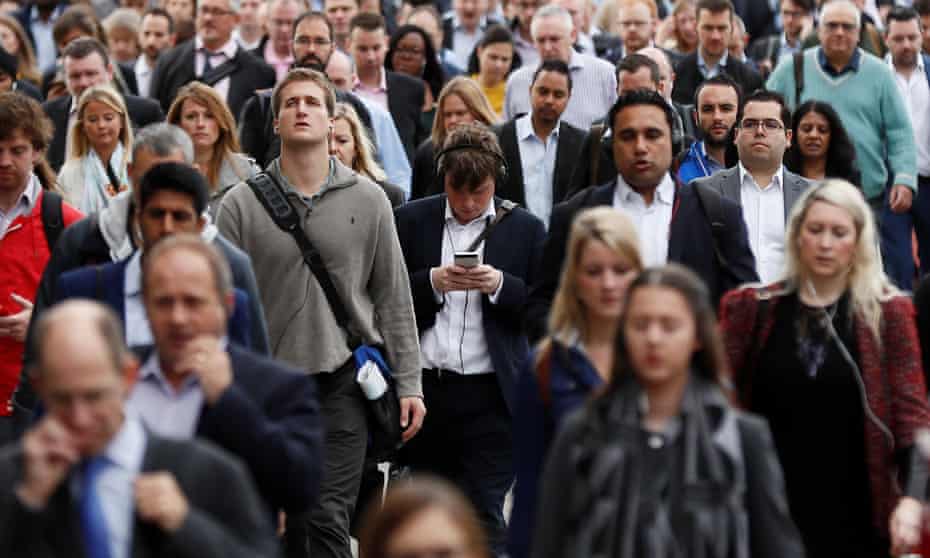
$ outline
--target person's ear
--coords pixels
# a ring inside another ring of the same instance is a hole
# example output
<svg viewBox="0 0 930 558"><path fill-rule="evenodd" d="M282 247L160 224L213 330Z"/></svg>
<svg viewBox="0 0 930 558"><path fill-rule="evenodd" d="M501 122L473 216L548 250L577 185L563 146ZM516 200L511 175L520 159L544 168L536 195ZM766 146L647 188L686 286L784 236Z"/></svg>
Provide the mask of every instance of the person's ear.
<svg viewBox="0 0 930 558"><path fill-rule="evenodd" d="M197 228L198 232L202 232L206 226L207 224L207 218L202 214L198 217Z"/></svg>
<svg viewBox="0 0 930 558"><path fill-rule="evenodd" d="M793 135L793 131L791 129L787 129L786 132L786 149L790 148L792 144Z"/></svg>

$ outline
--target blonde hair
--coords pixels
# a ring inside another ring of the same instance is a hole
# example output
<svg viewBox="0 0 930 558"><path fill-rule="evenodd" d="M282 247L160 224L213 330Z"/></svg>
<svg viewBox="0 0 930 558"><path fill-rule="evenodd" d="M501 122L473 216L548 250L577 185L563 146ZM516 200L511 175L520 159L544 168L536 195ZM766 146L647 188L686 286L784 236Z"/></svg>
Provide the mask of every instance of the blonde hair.
<svg viewBox="0 0 930 558"><path fill-rule="evenodd" d="M19 63L18 68L18 78L29 81L36 85L40 85L42 77L38 69L36 55L23 27L18 20L8 14L0 13L0 25L6 26L16 37L19 44L19 49L16 55Z"/></svg>
<svg viewBox="0 0 930 558"><path fill-rule="evenodd" d="M585 309L578 295L577 276L580 272L580 262L585 249L592 242L600 242L615 253L615 255L628 261L637 272L644 268L639 249L639 239L632 221L626 216L610 207L597 207L582 211L575 218L572 223L558 289L554 297L549 319L549 329L551 337L566 341L575 332L580 333L582 340L588 336L588 322Z"/></svg>
<svg viewBox="0 0 930 558"><path fill-rule="evenodd" d="M353 170L377 182L385 181L387 177L384 171L374 158L374 145L363 127L353 106L343 102L336 102L333 121L344 120L349 126L354 142L355 155L353 165Z"/></svg>
<svg viewBox="0 0 930 558"><path fill-rule="evenodd" d="M476 120L490 127L497 122L497 117L488 100L477 83L468 77L458 76L448 82L442 89L438 98L436 111L431 136L434 146L437 150L441 148L447 136L443 113L444 101L453 94L459 97Z"/></svg>
<svg viewBox="0 0 930 558"><path fill-rule="evenodd" d="M100 102L119 114L121 122L121 129L119 135L119 140L124 149L124 160L120 163L125 167L131 155L133 138L131 122L122 96L110 85L98 85L87 88L80 96L76 115L70 134L71 138L69 148L68 159L84 157L91 150L91 145L86 133L84 122L84 113L88 104L93 101ZM101 161L106 165L109 161Z"/></svg>
<svg viewBox="0 0 930 558"><path fill-rule="evenodd" d="M184 102L189 100L205 107L208 113L212 115L218 126L218 135L206 176L212 190L218 187L217 181L223 162L229 154L241 151L236 129L236 123L226 104L216 91L211 87L199 82L193 82L186 85L179 90L169 109L166 120L171 124L181 127L182 114ZM242 179L248 178L242 175Z"/></svg>
<svg viewBox="0 0 930 558"><path fill-rule="evenodd" d="M843 210L853 219L856 235L856 247L847 276L847 288L850 294L852 311L863 319L876 340L880 340L881 302L902 294L890 281L884 272L877 245L878 241L875 224L871 209L860 190L845 180L829 179L817 183L806 190L795 204L788 219L786 242L786 270L784 278L789 289L794 289L809 275L800 258L798 239L809 209L816 202L822 202Z"/></svg>
<svg viewBox="0 0 930 558"><path fill-rule="evenodd" d="M606 0L600 4L594 18L594 24L597 28L607 30L615 34L619 33L617 26L617 19L620 6L629 7L639 4L644 4L648 9L655 25L659 22L657 5L655 0Z"/></svg>

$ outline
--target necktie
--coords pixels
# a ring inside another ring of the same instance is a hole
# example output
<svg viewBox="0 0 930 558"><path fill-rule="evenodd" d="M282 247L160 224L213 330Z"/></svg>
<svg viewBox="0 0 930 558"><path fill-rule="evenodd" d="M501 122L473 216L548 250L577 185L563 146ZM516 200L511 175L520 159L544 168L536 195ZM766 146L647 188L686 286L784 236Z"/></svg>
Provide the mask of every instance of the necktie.
<svg viewBox="0 0 930 558"><path fill-rule="evenodd" d="M201 77L207 75L213 68L211 58L216 54L206 49L203 49L204 61L203 70L201 73Z"/></svg>
<svg viewBox="0 0 930 558"><path fill-rule="evenodd" d="M81 488L79 502L80 518L85 550L87 558L111 558L109 535L105 517L103 513L102 502L96 487L96 480L108 465L106 457L98 456L83 462L82 469Z"/></svg>

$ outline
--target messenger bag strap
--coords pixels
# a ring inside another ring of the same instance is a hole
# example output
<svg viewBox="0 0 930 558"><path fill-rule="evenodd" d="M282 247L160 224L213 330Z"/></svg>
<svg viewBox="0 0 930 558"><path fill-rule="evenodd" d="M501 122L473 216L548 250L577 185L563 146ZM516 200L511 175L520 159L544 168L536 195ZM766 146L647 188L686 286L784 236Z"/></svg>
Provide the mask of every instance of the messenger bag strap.
<svg viewBox="0 0 930 558"><path fill-rule="evenodd" d="M311 242L303 229L298 211L287 197L278 181L270 173L262 172L246 182L277 226L293 237L299 248L303 259L316 278L326 297L338 325L349 334L350 349L360 344L349 329L349 317L319 252Z"/></svg>
<svg viewBox="0 0 930 558"><path fill-rule="evenodd" d="M495 216L485 227L479 235L468 247L467 252L475 251L480 245L490 234L497 225L502 220L516 207L515 203L509 200L503 200L497 210Z"/></svg>

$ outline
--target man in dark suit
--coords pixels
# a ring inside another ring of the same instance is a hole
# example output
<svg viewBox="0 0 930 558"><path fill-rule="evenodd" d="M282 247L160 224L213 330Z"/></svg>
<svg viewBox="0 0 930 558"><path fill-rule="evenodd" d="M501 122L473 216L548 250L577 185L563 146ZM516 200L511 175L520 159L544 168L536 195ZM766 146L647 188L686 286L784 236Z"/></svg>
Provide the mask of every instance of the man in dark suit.
<svg viewBox="0 0 930 558"><path fill-rule="evenodd" d="M744 22L746 32L753 39L771 34L776 32L775 19L776 13L774 12L772 3L768 0L733 0L734 9L733 13L741 17Z"/></svg>
<svg viewBox="0 0 930 558"><path fill-rule="evenodd" d="M150 94L167 111L180 88L193 81L200 81L214 88L226 102L234 117L238 119L242 106L255 90L273 87L276 78L274 69L238 45L232 35L239 17L236 11L237 0L201 0L197 5L196 28L196 38L185 42L164 53L159 59L151 79Z"/></svg>
<svg viewBox="0 0 930 558"><path fill-rule="evenodd" d="M775 67L783 56L787 56L803 50L802 43L803 39L802 34L806 20L811 17L813 10L813 0L781 0L780 9L783 31L763 36L754 36L748 52L749 57L756 62L763 78L767 77Z"/></svg>
<svg viewBox="0 0 930 558"><path fill-rule="evenodd" d="M213 442L243 460L273 516L268 517L277 525L277 511L300 514L316 502L321 477L323 434L315 380L299 370L254 353L224 338L233 303L229 268L217 250L197 236L181 234L166 238L150 250L143 265L142 285L145 308L153 332L154 347L140 348L140 377L129 395L128 405L152 432L174 438L200 437Z"/></svg>
<svg viewBox="0 0 930 558"><path fill-rule="evenodd" d="M389 111L402 141L409 161L413 160L414 151L429 133L423 125L421 116L423 111L425 90L423 81L385 69L384 62L387 41L385 21L379 14L361 13L352 18L350 25L348 52L355 61L357 80L352 89L353 93Z"/></svg>
<svg viewBox="0 0 930 558"><path fill-rule="evenodd" d="M542 337L551 301L557 288L572 219L580 209L606 204L631 216L639 234L642 259L647 266L676 262L689 267L703 279L717 301L726 291L741 284L758 280L744 222L737 204L715 195L713 191L682 186L669 171L672 161L671 131L675 112L657 92L638 89L619 98L609 114L614 155L618 170L617 179L583 191L554 208L544 253L541 278L532 287L527 327L535 338ZM712 204L718 211L705 207Z"/></svg>
<svg viewBox="0 0 930 558"><path fill-rule="evenodd" d="M76 116L78 99L83 91L94 85L108 84L112 82L114 69L105 47L94 38L81 38L70 42L63 52L65 79L69 95L44 103L43 108L55 125L55 132L47 154L47 160L55 170L59 170L64 161L67 148L66 143L70 126ZM131 95L123 95L131 122L137 129L152 123L164 121L164 114L158 104L151 100Z"/></svg>
<svg viewBox="0 0 930 558"><path fill-rule="evenodd" d="M759 277L765 283L774 282L783 276L785 257L785 233L788 217L794 204L809 184L807 180L785 169L783 165L783 156L792 139L791 114L782 96L777 93L760 90L746 98L741 109L742 119L737 125L736 144L739 155L739 162L736 167L722 170L708 177L696 179L694 184L701 184L714 189L722 196L740 205L747 225L750 246L755 257Z"/></svg>
<svg viewBox="0 0 930 558"><path fill-rule="evenodd" d="M752 68L728 55L728 46L733 27L733 6L730 0L700 0L697 5L698 31L699 41L697 51L685 57L676 65L676 80L672 95L674 101L684 104L690 103L699 84L705 80L722 73L728 75L741 86L742 90L748 93L763 87L761 76Z"/></svg>
<svg viewBox="0 0 930 558"><path fill-rule="evenodd" d="M48 558L118 556L141 557L232 557L249 558L278 556L277 541L252 481L237 459L207 442L170 440L149 432L135 415L124 411L124 402L135 379L139 364L125 348L117 318L107 309L91 301L70 301L45 314L38 328L39 361L32 371L47 414L16 444L0 453L0 555Z"/></svg>
<svg viewBox="0 0 930 558"><path fill-rule="evenodd" d="M530 211L547 225L553 205L564 200L569 192L569 182L587 133L560 120L571 95L572 83L568 64L560 60L548 60L541 63L534 73L530 86L531 113L520 116L496 128L499 143L508 165L507 177L496 194L503 198L511 200Z"/></svg>
<svg viewBox="0 0 930 558"><path fill-rule="evenodd" d="M167 162L153 166L136 186L139 202L135 229L141 248L127 258L116 262L84 267L62 274L58 279L56 290L59 300L81 297L93 299L110 306L122 320L127 343L132 346L152 344L152 333L142 305L141 280L142 261L157 242L173 234L201 234L206 224L205 211L209 195L209 189L205 178L193 167L184 163ZM233 341L247 347L251 347L248 307L234 308L229 320L228 333ZM236 294L240 306L246 304L247 295L239 290Z"/></svg>
<svg viewBox="0 0 930 558"><path fill-rule="evenodd" d="M409 203L396 211L397 230L410 280L420 340L424 398L430 417L417 437L402 448L401 461L414 470L436 474L454 481L469 497L485 525L494 555L502 555L505 531L503 500L513 480L511 418L516 376L529 347L522 325L529 285L536 279L545 233L541 221L517 206L508 214L494 195L495 183L502 178L503 157L493 133L478 125L464 124L452 130L439 155L439 173L446 192ZM491 221L498 223L474 249L478 254L468 263L455 254L469 250Z"/></svg>

